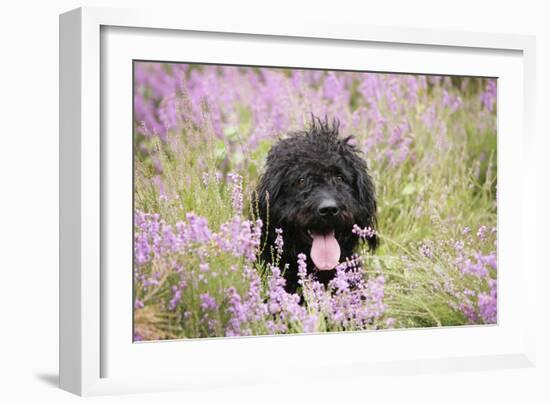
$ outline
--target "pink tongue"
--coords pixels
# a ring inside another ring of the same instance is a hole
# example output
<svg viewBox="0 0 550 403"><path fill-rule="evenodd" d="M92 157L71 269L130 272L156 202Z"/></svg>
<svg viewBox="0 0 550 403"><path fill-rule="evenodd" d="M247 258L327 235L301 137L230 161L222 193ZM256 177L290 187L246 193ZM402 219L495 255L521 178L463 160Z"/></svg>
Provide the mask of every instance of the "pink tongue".
<svg viewBox="0 0 550 403"><path fill-rule="evenodd" d="M320 270L332 270L339 262L341 250L333 232L325 235L317 234L312 234L313 239L310 256L316 267Z"/></svg>

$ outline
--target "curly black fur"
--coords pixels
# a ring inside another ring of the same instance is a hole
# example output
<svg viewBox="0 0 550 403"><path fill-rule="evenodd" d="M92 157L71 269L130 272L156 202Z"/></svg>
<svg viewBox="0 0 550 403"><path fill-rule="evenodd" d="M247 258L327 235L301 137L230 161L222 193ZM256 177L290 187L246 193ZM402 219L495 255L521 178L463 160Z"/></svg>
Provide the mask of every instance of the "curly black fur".
<svg viewBox="0 0 550 403"><path fill-rule="evenodd" d="M314 266L310 256L312 241L308 231L324 232L333 231L341 249L341 262L352 255L360 239L352 232L353 223L363 227L376 228L376 213L377 209L374 184L368 173L366 164L353 144L351 136L343 138L339 137L339 122L333 121L331 125L327 119L323 121L313 116L311 125L307 130L293 133L277 142L271 149L267 158L265 171L257 186L256 199L259 215L264 223L262 238L262 257L265 262L273 262L273 247L276 236L275 229L279 228L283 230L284 245L282 257L278 265L282 268L288 263L288 268L285 273L287 291L295 292L297 288L297 257L299 253L306 253L308 270L314 271L319 281L326 285L334 276L336 270L322 271L313 270ZM335 214L324 215L319 213L319 207L328 200L335 204ZM375 236L367 240L371 251L376 248L378 241Z"/></svg>

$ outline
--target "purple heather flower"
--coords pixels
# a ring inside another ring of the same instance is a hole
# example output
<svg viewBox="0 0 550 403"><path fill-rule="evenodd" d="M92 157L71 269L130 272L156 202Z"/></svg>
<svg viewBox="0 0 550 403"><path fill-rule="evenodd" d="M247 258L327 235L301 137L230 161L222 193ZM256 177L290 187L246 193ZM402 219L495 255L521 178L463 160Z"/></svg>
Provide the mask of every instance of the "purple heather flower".
<svg viewBox="0 0 550 403"><path fill-rule="evenodd" d="M275 231L277 235L275 241L274 240L277 256L279 260L282 255L283 251L284 242L282 234L283 234L283 230L280 228L276 228Z"/></svg>
<svg viewBox="0 0 550 403"><path fill-rule="evenodd" d="M425 111L421 118L422 121L428 130L434 128L437 118L435 106L431 106Z"/></svg>
<svg viewBox="0 0 550 403"><path fill-rule="evenodd" d="M284 288L286 281L281 275L281 271L277 266L269 265L272 275L268 282L268 300L267 304L268 312L275 316L276 320L274 326L278 333L285 333L288 329L287 324L303 324L307 314L306 310L300 303L300 297L296 294L288 294Z"/></svg>
<svg viewBox="0 0 550 403"><path fill-rule="evenodd" d="M481 95L481 101L483 106L490 112L494 112L497 96L497 84L496 79L488 79L487 84L485 90Z"/></svg>
<svg viewBox="0 0 550 403"><path fill-rule="evenodd" d="M329 288L333 293L329 301L330 309L328 313L328 322L349 329L363 329L370 325L384 314L386 307L383 301L384 297L385 279L380 275L367 281L364 280L362 272L358 267L353 267L353 263L346 270L347 264L337 266L337 273L335 277L329 284Z"/></svg>
<svg viewBox="0 0 550 403"><path fill-rule="evenodd" d="M335 289L340 293L344 293L349 290L349 285L348 278L345 271L342 267L343 266L337 266L336 270L336 274L335 278L331 281L331 286Z"/></svg>
<svg viewBox="0 0 550 403"><path fill-rule="evenodd" d="M490 267L495 270L497 269L497 256L495 252L492 252L487 255L481 256L480 258L484 264Z"/></svg>
<svg viewBox="0 0 550 403"><path fill-rule="evenodd" d="M243 274L250 284L248 292L246 297L245 304L248 318L252 321L261 321L267 313L267 308L262 295L262 286L260 278L256 270L245 266L243 269Z"/></svg>
<svg viewBox="0 0 550 403"><path fill-rule="evenodd" d="M201 300L200 306L204 311L211 310L216 310L218 307L216 300L207 293L205 293L200 295L200 302Z"/></svg>
<svg viewBox="0 0 550 403"><path fill-rule="evenodd" d="M239 174L233 173L229 173L228 176L231 182L231 196L233 208L237 215L241 215L243 211L243 197L242 178Z"/></svg>
<svg viewBox="0 0 550 403"><path fill-rule="evenodd" d="M242 220L240 216L236 216L229 222L221 225L219 233L214 234L212 238L223 251L230 252L237 257L243 256L249 261L255 261L258 248L260 244L262 221L258 220L253 224L247 220Z"/></svg>
<svg viewBox="0 0 550 403"><path fill-rule="evenodd" d="M488 282L490 289L489 293L480 293L478 296L478 306L481 318L482 318L484 323L492 324L497 322L497 281L491 278Z"/></svg>
<svg viewBox="0 0 550 403"><path fill-rule="evenodd" d="M464 289L463 293L467 296L470 296L471 297L476 295L475 291L474 291L470 289Z"/></svg>
<svg viewBox="0 0 550 403"><path fill-rule="evenodd" d="M175 309L177 305L181 299L182 295L182 290L178 287L174 286L172 289L173 293L173 295L171 299L168 304L168 309L171 311L175 310Z"/></svg>
<svg viewBox="0 0 550 403"><path fill-rule="evenodd" d="M148 262L151 256L151 249L149 244L148 237L146 231L141 233L136 233L136 237L134 243L134 247L135 261L137 265L142 265Z"/></svg>
<svg viewBox="0 0 550 403"><path fill-rule="evenodd" d="M323 92L324 97L330 100L334 103L341 102L348 99L349 97L348 91L345 88L345 84L342 79L343 75L338 75L333 72L329 72L324 81Z"/></svg>
<svg viewBox="0 0 550 403"><path fill-rule="evenodd" d="M210 241L211 237L211 232L208 227L208 223L206 218L198 216L192 212L185 214L189 225L183 226L183 234L181 234L184 243L206 243Z"/></svg>
<svg viewBox="0 0 550 403"><path fill-rule="evenodd" d="M462 273L467 274L473 275L477 277L482 278L487 277L489 273L489 269L496 270L497 266L497 258L495 253L491 253L487 255L484 255L480 253L475 253L474 256L475 260L471 259L466 259L459 261L460 269Z"/></svg>
<svg viewBox="0 0 550 403"><path fill-rule="evenodd" d="M444 107L448 108L452 111L450 112L455 112L462 104L462 99L458 96L451 95L445 88L443 91L443 98L442 102Z"/></svg>
<svg viewBox="0 0 550 403"><path fill-rule="evenodd" d="M246 309L242 302L241 298L237 291L234 287L230 287L227 291L227 295L229 300L229 307L227 310L231 317L227 325L226 332L226 336L239 336L243 333L241 328L245 323L247 319Z"/></svg>
<svg viewBox="0 0 550 403"><path fill-rule="evenodd" d="M356 224L354 224L351 232L364 239L367 238L371 238L376 235L376 234L375 230L370 227L361 228Z"/></svg>
<svg viewBox="0 0 550 403"><path fill-rule="evenodd" d="M480 293L478 297L478 306L481 318L482 318L483 322L488 324L492 324L496 323L497 319L497 300L496 295L492 295L485 293Z"/></svg>
<svg viewBox="0 0 550 403"><path fill-rule="evenodd" d="M307 273L306 255L302 253L298 254L298 262L297 260L298 267L298 271L299 283L302 284L304 283Z"/></svg>
<svg viewBox="0 0 550 403"><path fill-rule="evenodd" d="M487 232L488 230L486 226L485 225L481 225L483 226L480 226L477 232L477 237L481 240L485 240L486 238Z"/></svg>
<svg viewBox="0 0 550 403"><path fill-rule="evenodd" d="M144 304L140 299L136 298L135 300L134 307L135 309L139 309L144 308Z"/></svg>
<svg viewBox="0 0 550 403"><path fill-rule="evenodd" d="M307 314L303 321L303 332L308 333L316 332L317 328L318 319L317 315L313 314Z"/></svg>
<svg viewBox="0 0 550 403"><path fill-rule="evenodd" d="M430 259L433 258L433 253L431 249L428 245L424 244L422 244L419 249L421 254L425 257Z"/></svg>
<svg viewBox="0 0 550 403"><path fill-rule="evenodd" d="M478 319L478 315L476 311L469 300L466 302L462 302L459 306L460 311L465 315L469 323L472 324L476 323Z"/></svg>

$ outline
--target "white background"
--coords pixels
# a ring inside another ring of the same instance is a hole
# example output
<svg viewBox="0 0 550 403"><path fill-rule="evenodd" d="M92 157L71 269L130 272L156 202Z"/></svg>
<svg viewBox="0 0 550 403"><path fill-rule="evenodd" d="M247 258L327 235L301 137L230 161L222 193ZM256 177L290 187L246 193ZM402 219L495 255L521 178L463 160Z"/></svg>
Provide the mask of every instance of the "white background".
<svg viewBox="0 0 550 403"><path fill-rule="evenodd" d="M58 13L83 5L147 7L180 5L182 13L220 14L230 18L235 15L280 20L282 25L288 20L314 19L344 21L367 24L427 28L444 28L537 35L538 108L537 141L539 172L538 224L539 261L547 239L548 213L542 206L549 206L548 177L550 171L546 154L550 144L550 126L547 120L549 79L543 72L550 73L550 31L548 27L548 11L543 8L544 1L520 1L507 5L502 1L375 1L283 1L273 2L258 1L248 4L243 1L183 1L69 1L45 2L20 0L0 7L2 55L0 66L1 155L0 160L1 189L0 206L0 399L7 402L22 401L61 402L77 400L74 396L57 389L58 277ZM298 377L293 385L269 387L93 398L100 401L164 402L245 401L366 401L370 400L431 401L549 401L548 381L550 377L549 284L550 277L546 271L539 274L539 305L538 368L532 369L390 377L384 376L353 380L348 383L303 384Z"/></svg>

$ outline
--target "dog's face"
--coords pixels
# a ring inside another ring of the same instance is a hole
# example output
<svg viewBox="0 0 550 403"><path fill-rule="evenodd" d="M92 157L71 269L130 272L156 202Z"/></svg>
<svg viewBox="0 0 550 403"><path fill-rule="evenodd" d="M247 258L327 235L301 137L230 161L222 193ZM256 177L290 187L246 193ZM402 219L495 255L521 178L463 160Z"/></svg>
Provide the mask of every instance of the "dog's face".
<svg viewBox="0 0 550 403"><path fill-rule="evenodd" d="M266 170L258 186L259 208L261 216L268 223L267 232L273 232L275 228L282 228L285 242L285 251L290 256L305 252L319 270L330 270L340 261L351 254L357 243L357 236L352 233L353 224L374 229L376 222L376 204L373 185L364 161L358 154L349 137L344 139L339 138L337 125L332 126L316 120L309 131L293 134L274 145L267 158ZM372 237L368 241L371 248L376 248L376 238Z"/></svg>

